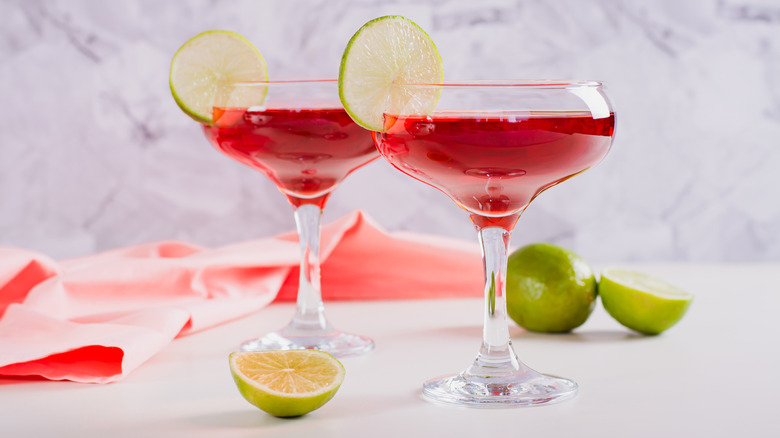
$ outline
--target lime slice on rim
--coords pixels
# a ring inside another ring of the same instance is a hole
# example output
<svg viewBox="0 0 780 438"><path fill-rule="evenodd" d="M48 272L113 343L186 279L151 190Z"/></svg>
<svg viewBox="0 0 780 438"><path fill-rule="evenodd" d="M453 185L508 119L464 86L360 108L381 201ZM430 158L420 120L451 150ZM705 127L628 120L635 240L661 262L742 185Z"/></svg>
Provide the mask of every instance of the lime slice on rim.
<svg viewBox="0 0 780 438"><path fill-rule="evenodd" d="M613 267L602 270L599 286L599 293L604 307L608 313L624 326L641 333L651 335L658 334L668 329L677 323L686 313L693 299L693 295L655 277L639 272Z"/></svg>
<svg viewBox="0 0 780 438"><path fill-rule="evenodd" d="M431 38L415 23L403 16L384 16L368 22L353 35L342 56L339 75L339 94L343 106L355 122L367 129L375 131L383 131L383 114L388 110L398 109L419 114L426 114L435 108L441 90L423 88L412 91L405 88L393 87L394 84L437 84L442 82L443 76L442 60Z"/></svg>
<svg viewBox="0 0 780 438"><path fill-rule="evenodd" d="M240 392L247 401L270 414L279 417L300 416L321 407L334 396L344 379L345 370L341 363L330 354L317 350L286 350L277 351L235 352L230 354L230 366L231 372Z"/></svg>
<svg viewBox="0 0 780 438"><path fill-rule="evenodd" d="M208 124L212 123L212 106L247 108L261 104L265 96L266 87L248 87L235 91L228 86L232 83L243 82L264 81L268 80L266 64L261 54L252 44L239 34L230 31L210 30L199 34L184 43L175 54L171 63L169 83L173 97L180 108L196 121ZM214 101L219 98L219 102Z"/></svg>

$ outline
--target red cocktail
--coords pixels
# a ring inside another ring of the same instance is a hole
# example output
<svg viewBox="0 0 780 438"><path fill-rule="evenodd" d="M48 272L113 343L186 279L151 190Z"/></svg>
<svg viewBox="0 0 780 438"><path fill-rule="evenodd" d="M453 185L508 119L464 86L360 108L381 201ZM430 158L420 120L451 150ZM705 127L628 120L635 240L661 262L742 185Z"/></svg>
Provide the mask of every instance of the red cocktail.
<svg viewBox="0 0 780 438"><path fill-rule="evenodd" d="M301 261L296 313L288 325L282 329L243 343L242 350L271 350L312 348L327 351L337 356L347 356L367 352L373 348L373 340L335 330L326 319L320 289L319 242L322 209L331 193L348 174L378 157L370 132L354 123L339 102L337 81L333 80L310 81L262 82L231 84L214 104L214 124L203 126L204 132L215 147L231 158L262 172L284 193L295 209L295 217L301 245ZM230 93L265 96L261 107L237 108L223 103L231 101Z"/></svg>
<svg viewBox="0 0 780 438"><path fill-rule="evenodd" d="M511 229L515 224L497 218L517 217L539 193L597 164L609 150L614 124L614 115L596 119L589 113L523 112L504 111L499 114L484 112L480 114L449 112L431 115L386 116L385 130L378 145L381 154L399 170L444 192L463 208L473 213L472 219L481 223L487 218L494 223L506 223L505 228Z"/></svg>
<svg viewBox="0 0 780 438"><path fill-rule="evenodd" d="M349 173L378 157L369 132L355 124L343 108L330 108L278 109L216 109L215 120L230 120L230 126L203 126L206 135L216 147L231 158L262 172L285 194L293 205L313 204L324 207L328 196Z"/></svg>

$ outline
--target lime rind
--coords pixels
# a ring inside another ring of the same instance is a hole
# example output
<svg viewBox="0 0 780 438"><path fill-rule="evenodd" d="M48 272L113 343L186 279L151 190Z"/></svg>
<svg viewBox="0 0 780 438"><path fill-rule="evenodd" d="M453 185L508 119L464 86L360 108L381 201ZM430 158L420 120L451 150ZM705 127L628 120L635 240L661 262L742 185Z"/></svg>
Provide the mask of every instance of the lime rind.
<svg viewBox="0 0 780 438"><path fill-rule="evenodd" d="M169 79L169 85L175 101L182 111L200 123L212 124L212 110L213 106L240 108L246 108L262 104L268 87L247 87L235 88L229 85L240 82L262 82L268 79L266 63L260 52L244 37L234 32L222 30L210 30L199 34L190 39L179 48L172 58Z"/></svg>
<svg viewBox="0 0 780 438"><path fill-rule="evenodd" d="M436 47L429 35L419 26L407 18L395 15L389 15L372 20L363 25L352 37L344 50L339 71L339 96L345 109L355 122L367 129L375 131L384 131L384 112L399 113L428 114L436 107L440 94L440 88L404 88L393 85L414 84L440 84L443 80L442 60Z"/></svg>

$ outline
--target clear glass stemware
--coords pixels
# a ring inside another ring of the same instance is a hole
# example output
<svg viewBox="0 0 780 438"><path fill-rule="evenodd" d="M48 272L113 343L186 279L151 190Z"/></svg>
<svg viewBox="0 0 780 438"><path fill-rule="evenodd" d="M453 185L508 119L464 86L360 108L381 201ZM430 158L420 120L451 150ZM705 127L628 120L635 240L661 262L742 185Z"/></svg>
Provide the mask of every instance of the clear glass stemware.
<svg viewBox="0 0 780 438"><path fill-rule="evenodd" d="M615 117L601 83L592 81L526 81L522 82L479 82L455 84L401 85L398 95L412 97L404 102L393 101L385 113L384 132L373 134L378 148L384 158L400 171L443 192L469 213L482 245L485 276L484 299L484 326L481 346L474 362L461 373L428 380L423 386L423 395L433 401L458 405L483 406L539 405L563 400L577 395L577 384L571 380L539 373L519 361L513 349L508 328L505 292L508 246L512 231L521 214L541 192L584 171L600 162L610 149L614 130Z"/></svg>
<svg viewBox="0 0 780 438"><path fill-rule="evenodd" d="M338 98L338 84L336 80L293 80L226 84L217 95L213 106L214 124L203 126L205 135L217 149L231 158L265 174L287 198L293 208L301 249L300 273L296 312L287 326L242 344L241 350L319 349L340 357L362 354L371 350L375 344L369 338L336 330L325 316L320 284L320 234L322 210L332 192L348 174L378 157L370 132L354 123L343 108ZM249 107L232 104L238 101L262 101L261 105Z"/></svg>

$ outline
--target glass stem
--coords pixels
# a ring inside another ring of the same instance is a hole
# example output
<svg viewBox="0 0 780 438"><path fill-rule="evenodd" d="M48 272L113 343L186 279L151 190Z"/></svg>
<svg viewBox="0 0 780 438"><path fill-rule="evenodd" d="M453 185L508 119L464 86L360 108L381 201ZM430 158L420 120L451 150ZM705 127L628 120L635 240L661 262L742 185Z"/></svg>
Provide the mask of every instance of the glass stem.
<svg viewBox="0 0 780 438"><path fill-rule="evenodd" d="M305 334L309 333L324 334L333 330L325 316L320 285L320 234L322 210L319 206L312 204L303 204L295 209L295 219L300 242L301 254L299 285L297 296L297 310L289 324L286 331L292 334Z"/></svg>
<svg viewBox="0 0 780 438"><path fill-rule="evenodd" d="M463 373L470 377L478 379L516 374L522 366L512 348L508 326L508 322L505 291L508 246L511 232L501 227L487 227L478 229L482 249L485 275L485 299L483 336L481 348L475 362Z"/></svg>

